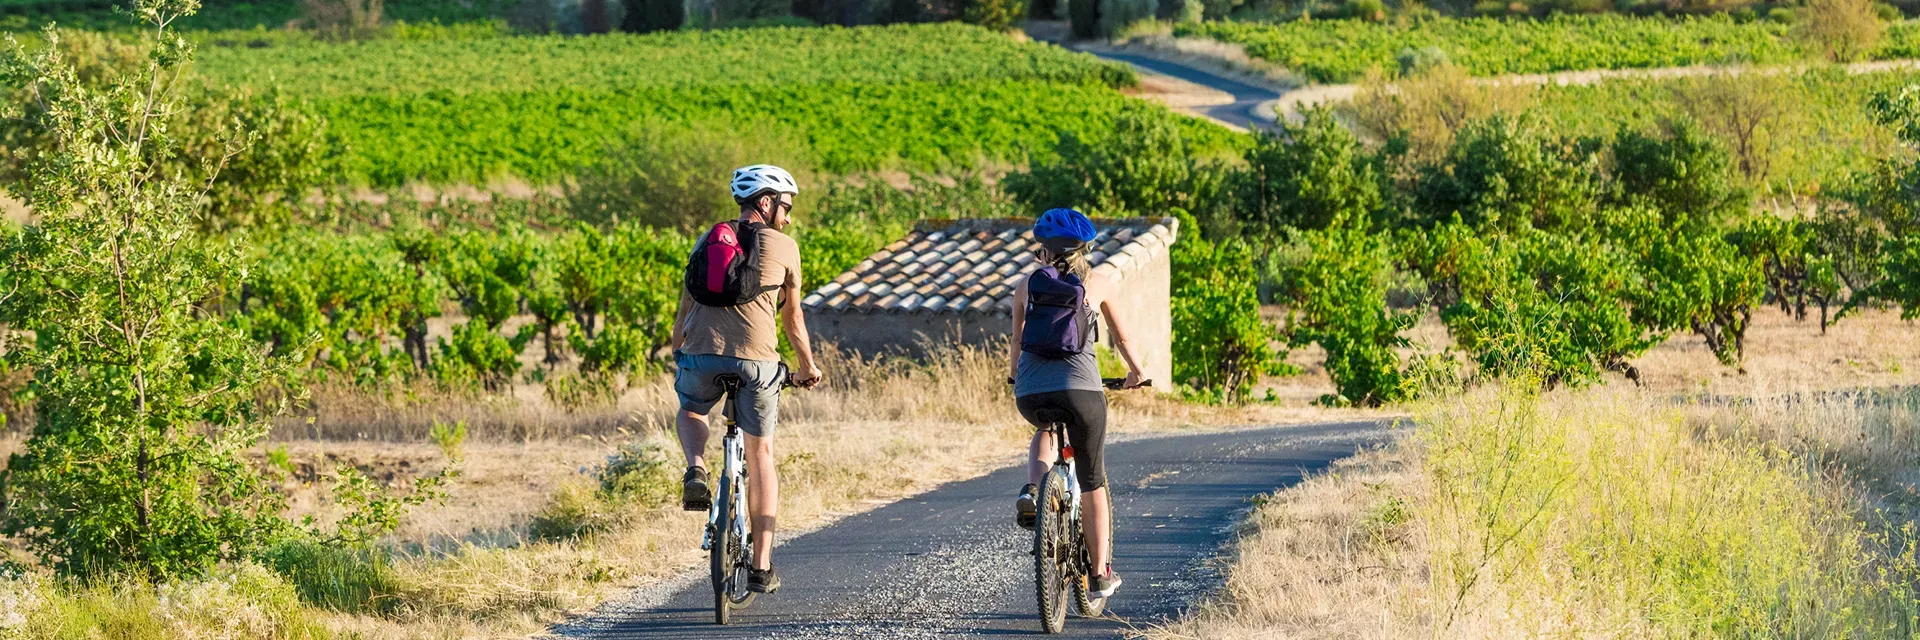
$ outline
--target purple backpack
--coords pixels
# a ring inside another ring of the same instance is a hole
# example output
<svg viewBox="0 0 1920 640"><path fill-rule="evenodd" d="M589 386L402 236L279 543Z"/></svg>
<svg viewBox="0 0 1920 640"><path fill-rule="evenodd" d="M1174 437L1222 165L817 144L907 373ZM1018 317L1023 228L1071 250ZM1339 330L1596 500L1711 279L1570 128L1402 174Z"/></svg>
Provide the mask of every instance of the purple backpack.
<svg viewBox="0 0 1920 640"><path fill-rule="evenodd" d="M1085 289L1080 279L1071 273L1063 274L1053 266L1044 266L1029 276L1027 306L1021 341L1023 351L1047 358L1064 358L1086 352L1088 334Z"/></svg>

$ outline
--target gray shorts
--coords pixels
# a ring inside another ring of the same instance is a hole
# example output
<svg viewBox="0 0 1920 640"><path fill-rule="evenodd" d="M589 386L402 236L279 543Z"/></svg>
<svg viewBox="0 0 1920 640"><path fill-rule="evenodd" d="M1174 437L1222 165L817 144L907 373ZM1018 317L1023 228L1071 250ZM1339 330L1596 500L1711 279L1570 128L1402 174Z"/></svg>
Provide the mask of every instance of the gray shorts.
<svg viewBox="0 0 1920 640"><path fill-rule="evenodd" d="M725 375L738 375L743 382L736 396L738 407L726 407L726 415L731 416L745 433L758 437L771 437L778 420L778 403L785 367L778 361L747 360L728 356L687 354L676 354L675 390L679 398L681 410L706 415L724 396L724 389L716 378Z"/></svg>

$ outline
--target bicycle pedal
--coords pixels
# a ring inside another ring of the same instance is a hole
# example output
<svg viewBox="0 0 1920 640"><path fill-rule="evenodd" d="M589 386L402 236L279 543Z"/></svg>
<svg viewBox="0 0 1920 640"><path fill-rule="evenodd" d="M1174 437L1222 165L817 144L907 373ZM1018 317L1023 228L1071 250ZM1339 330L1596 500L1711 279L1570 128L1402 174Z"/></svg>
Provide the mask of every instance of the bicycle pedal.
<svg viewBox="0 0 1920 640"><path fill-rule="evenodd" d="M683 511L694 512L702 512L711 510L712 505L710 501L704 502L683 502Z"/></svg>

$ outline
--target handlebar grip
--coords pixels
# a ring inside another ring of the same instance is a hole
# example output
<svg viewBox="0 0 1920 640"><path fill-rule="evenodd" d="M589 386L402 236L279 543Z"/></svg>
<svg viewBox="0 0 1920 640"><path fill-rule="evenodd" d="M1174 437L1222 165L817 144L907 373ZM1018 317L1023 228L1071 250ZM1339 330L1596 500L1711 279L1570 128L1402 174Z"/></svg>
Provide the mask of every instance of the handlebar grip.
<svg viewBox="0 0 1920 640"><path fill-rule="evenodd" d="M1125 378L1103 378L1102 383L1107 389L1120 390L1127 389L1124 386ZM1152 386L1152 380L1143 380L1136 388L1146 388Z"/></svg>

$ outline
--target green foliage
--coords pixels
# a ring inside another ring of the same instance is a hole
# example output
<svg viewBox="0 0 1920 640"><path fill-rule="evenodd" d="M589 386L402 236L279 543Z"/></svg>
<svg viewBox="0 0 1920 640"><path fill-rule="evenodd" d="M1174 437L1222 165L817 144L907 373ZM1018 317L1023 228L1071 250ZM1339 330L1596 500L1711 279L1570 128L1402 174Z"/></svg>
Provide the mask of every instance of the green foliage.
<svg viewBox="0 0 1920 640"><path fill-rule="evenodd" d="M1871 291L1876 298L1900 305L1902 309L1902 318L1909 320L1920 318L1920 238L1906 236L1887 241L1883 264L1886 270L1886 278Z"/></svg>
<svg viewBox="0 0 1920 640"><path fill-rule="evenodd" d="M961 18L965 22L996 31L1004 31L1024 19L1028 11L1028 0L968 0L965 4Z"/></svg>
<svg viewBox="0 0 1920 640"><path fill-rule="evenodd" d="M1096 135L1062 133L1054 149L1055 160L1035 163L1027 172L1008 174L1001 183L1009 194L1035 212L1056 207L1073 207L1094 215L1112 216L1165 215L1174 211L1187 211L1204 220L1217 215L1229 201L1228 174L1222 165L1201 159L1202 151L1161 109L1140 107L1122 111L1109 130Z"/></svg>
<svg viewBox="0 0 1920 640"><path fill-rule="evenodd" d="M692 232L735 215L739 208L724 184L735 168L752 164L773 164L794 172L803 189L795 212L807 210L817 185L809 170L813 163L798 142L783 139L777 125L710 121L691 126L652 119L635 123L631 137L609 148L600 158L581 170L568 185L567 201L578 219L610 227L626 219L650 226Z"/></svg>
<svg viewBox="0 0 1920 640"><path fill-rule="evenodd" d="M1263 375L1277 375L1290 371L1277 344L1281 337L1274 327L1260 316L1252 250L1243 242L1231 239L1215 244L1188 230L1173 249L1172 295L1173 347L1174 375L1178 382L1205 397L1217 398L1230 402L1244 402L1250 398L1254 383Z"/></svg>
<svg viewBox="0 0 1920 640"><path fill-rule="evenodd" d="M1424 19L1382 23L1353 20L1307 20L1276 23L1244 22L1211 22L1178 25L1175 35L1213 38L1244 45L1251 55L1297 71L1317 82L1353 82L1370 68L1393 70L1400 51L1435 49L1472 75L1482 76L1592 69L1646 68L1708 64L1782 64L1802 59L1802 48L1791 39L1789 25L1760 21L1741 22L1724 15L1696 17L1635 17L1620 15L1558 15L1541 20L1500 18ZM1908 57L1919 40L1920 29L1904 24L1890 30L1881 46L1868 50L1870 57L1886 59Z"/></svg>
<svg viewBox="0 0 1920 640"><path fill-rule="evenodd" d="M1096 29L1100 37L1113 37L1130 25L1142 20L1149 20L1155 17L1157 3L1153 0L1099 0L1099 11Z"/></svg>
<svg viewBox="0 0 1920 640"><path fill-rule="evenodd" d="M1418 314L1390 310L1387 306L1387 286L1392 256L1383 236L1372 231L1364 210L1350 210L1332 220L1329 226L1302 234L1306 257L1286 274L1284 287L1289 312L1286 329L1291 348L1317 343L1326 351L1325 367L1338 393L1322 398L1321 403L1338 406L1375 406L1407 399L1416 392L1402 368L1396 349L1409 345L1399 333L1414 326Z"/></svg>
<svg viewBox="0 0 1920 640"><path fill-rule="evenodd" d="M1286 123L1280 133L1258 135L1256 145L1247 152L1248 173L1239 188L1239 217L1251 227L1272 233L1282 228L1309 230L1325 228L1341 215L1359 215L1364 217L1382 207L1382 177L1374 157L1363 149L1354 134L1339 121L1331 109L1317 108L1307 111L1301 124Z"/></svg>
<svg viewBox="0 0 1920 640"><path fill-rule="evenodd" d="M1621 131L1612 146L1615 199L1631 204L1640 204L1659 210L1676 231L1686 233L1722 226L1748 208L1751 197L1737 182L1728 153L1722 145L1690 120L1682 120L1670 124L1668 135L1657 135L1633 130Z"/></svg>
<svg viewBox="0 0 1920 640"><path fill-rule="evenodd" d="M1724 231L1708 228L1692 233L1676 233L1668 220L1658 212L1639 209L1618 211L1614 221L1614 242L1629 255L1641 275L1638 286L1628 288L1626 297L1636 323L1655 331L1691 331L1701 336L1723 364L1737 367L1744 351L1744 338L1753 307L1762 301L1766 284L1761 257L1734 245Z"/></svg>
<svg viewBox="0 0 1920 640"><path fill-rule="evenodd" d="M7 257L19 286L5 301L7 320L36 336L36 348L8 354L34 372L38 406L32 436L6 467L4 532L27 544L42 560L66 573L90 577L126 571L163 579L199 574L218 561L248 555L280 527L279 504L240 453L264 436L280 406L263 403L255 394L281 371L244 333L202 312L201 304L239 285L240 254L232 245L192 234L205 215L201 191L176 173L157 169L154 158L170 158L177 142L159 118L180 108L176 70L193 56L191 45L155 29L146 61L136 73L111 72L95 83L82 83L56 46L33 55L13 46L0 62L8 83L46 108L24 114L50 143L29 159L11 191L39 215ZM160 25L195 6L187 0L147 0L133 4L132 12L149 25Z"/></svg>
<svg viewBox="0 0 1920 640"><path fill-rule="evenodd" d="M1481 375L1490 378L1521 378L1549 386L1564 385L1580 386L1597 381L1604 370L1618 370L1637 380L1637 372L1627 362L1659 342L1659 338L1635 322L1624 302L1634 281L1630 260L1617 249L1589 238L1526 230L1502 234L1485 234L1467 225L1449 224L1433 231L1416 251L1426 253L1417 259L1444 301L1440 316L1457 344L1475 359Z"/></svg>
<svg viewBox="0 0 1920 640"><path fill-rule="evenodd" d="M1070 26L1074 39L1090 39L1098 37L1099 33L1101 0L1067 0Z"/></svg>
<svg viewBox="0 0 1920 640"><path fill-rule="evenodd" d="M1499 115L1470 123L1459 132L1440 167L1425 168L1414 193L1414 208L1418 221L1431 226L1456 216L1470 226L1483 226L1509 232L1530 228L1555 230L1579 228L1590 224L1591 214L1601 195L1598 141L1566 138L1553 132L1546 122L1535 117Z"/></svg>

